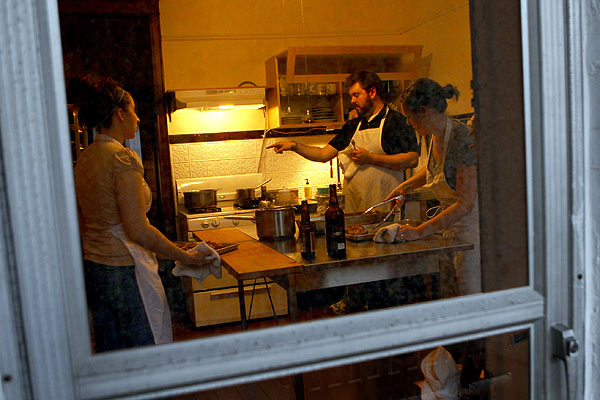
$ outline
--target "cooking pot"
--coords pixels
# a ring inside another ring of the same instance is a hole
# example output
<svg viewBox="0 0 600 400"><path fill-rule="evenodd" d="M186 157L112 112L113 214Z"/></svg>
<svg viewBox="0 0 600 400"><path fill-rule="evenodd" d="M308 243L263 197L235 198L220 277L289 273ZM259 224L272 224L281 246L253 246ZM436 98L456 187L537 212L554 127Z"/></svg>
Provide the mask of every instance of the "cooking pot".
<svg viewBox="0 0 600 400"><path fill-rule="evenodd" d="M256 189L260 188L267 183L271 181L269 178L268 180L253 188L236 189L236 194L237 204L242 207L247 207L251 206L253 202L257 203L258 201L256 197Z"/></svg>
<svg viewBox="0 0 600 400"><path fill-rule="evenodd" d="M203 190L197 190L188 192L184 192L184 204L187 209L195 209L205 207L211 207L216 206L217 202L216 194L218 189L205 189Z"/></svg>
<svg viewBox="0 0 600 400"><path fill-rule="evenodd" d="M275 207L260 209L256 209L254 217L244 216L226 216L225 219L252 220L256 222L257 236L261 239L281 239L293 237L296 231L294 208L290 206L285 207Z"/></svg>

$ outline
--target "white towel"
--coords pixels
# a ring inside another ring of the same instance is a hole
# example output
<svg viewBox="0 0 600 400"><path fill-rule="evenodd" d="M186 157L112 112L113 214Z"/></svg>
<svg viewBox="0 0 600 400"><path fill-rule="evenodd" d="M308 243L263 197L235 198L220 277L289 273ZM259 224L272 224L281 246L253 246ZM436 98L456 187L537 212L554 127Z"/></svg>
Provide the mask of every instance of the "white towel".
<svg viewBox="0 0 600 400"><path fill-rule="evenodd" d="M340 162L345 179L349 180L355 175L358 170L360 166L351 158L349 154L351 150L348 148L338 153L338 158Z"/></svg>
<svg viewBox="0 0 600 400"><path fill-rule="evenodd" d="M377 232L373 238L373 241L381 243L392 243L396 240L396 235L400 226L399 224L395 223L390 225L380 228Z"/></svg>
<svg viewBox="0 0 600 400"><path fill-rule="evenodd" d="M175 266L172 271L172 274L176 276L188 276L197 279L201 285L203 280L211 274L220 279L222 275L221 264L221 259L218 253L204 242L201 242L189 251L191 252L196 251L204 251L208 250L212 255L206 257L206 260L213 260L210 264L199 266L201 265L190 265L184 264L179 261L176 261Z"/></svg>

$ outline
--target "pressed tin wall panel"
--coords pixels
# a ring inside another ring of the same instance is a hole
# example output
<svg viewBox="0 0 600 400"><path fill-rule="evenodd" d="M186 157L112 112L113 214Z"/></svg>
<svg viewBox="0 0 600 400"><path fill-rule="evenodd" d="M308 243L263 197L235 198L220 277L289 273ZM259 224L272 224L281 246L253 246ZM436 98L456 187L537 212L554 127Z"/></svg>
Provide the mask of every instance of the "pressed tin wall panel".
<svg viewBox="0 0 600 400"><path fill-rule="evenodd" d="M261 151L263 142L261 138L248 140L236 140L216 142L210 142L175 144L171 144L171 156L174 179L256 173L258 169ZM260 171L266 179L271 178L270 186L277 188L287 187L292 188L305 186L307 178L311 186L322 186L337 182L337 176L336 159L333 160L333 179L331 175L330 163L321 163L309 161L291 151L283 154L275 154L273 150L264 150ZM308 137L296 137L292 139L308 145L322 146L326 145L332 136L328 134ZM268 139L264 142L266 147L280 139Z"/></svg>

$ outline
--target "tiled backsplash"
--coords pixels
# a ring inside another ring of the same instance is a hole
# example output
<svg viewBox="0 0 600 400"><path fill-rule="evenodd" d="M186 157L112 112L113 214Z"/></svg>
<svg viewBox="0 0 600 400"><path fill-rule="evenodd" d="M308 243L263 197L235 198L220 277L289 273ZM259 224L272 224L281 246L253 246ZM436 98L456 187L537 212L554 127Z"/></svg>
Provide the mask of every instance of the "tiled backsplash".
<svg viewBox="0 0 600 400"><path fill-rule="evenodd" d="M265 179L272 178L268 186L272 188L301 188L305 186L305 179L309 179L310 186L323 186L337 182L336 158L333 161L333 179L330 175L330 164L309 161L293 152L286 152L282 154L277 154L271 149L264 151L261 170L258 172L258 167L262 145L262 139L176 144L171 145L172 170L174 179L229 175L262 172ZM321 146L326 145L333 135L293 137L289 139L308 145ZM270 138L265 141L265 147L285 138ZM304 195L301 189L298 194Z"/></svg>

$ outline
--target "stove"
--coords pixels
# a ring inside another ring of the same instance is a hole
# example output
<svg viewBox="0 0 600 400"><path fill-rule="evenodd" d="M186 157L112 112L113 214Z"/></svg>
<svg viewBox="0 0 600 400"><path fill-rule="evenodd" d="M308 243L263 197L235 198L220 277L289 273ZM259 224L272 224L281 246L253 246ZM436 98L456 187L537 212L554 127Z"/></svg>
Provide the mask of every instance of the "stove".
<svg viewBox="0 0 600 400"><path fill-rule="evenodd" d="M177 191L177 224L178 240L183 241L193 240L192 231L207 230L228 227L234 227L253 224L253 220L231 220L224 217L241 214L249 218L254 216L255 209L244 210L236 206L236 189L255 187L264 181L262 174L249 174L243 175L214 177L193 179L184 179L176 181ZM222 266L222 279L217 279L213 276L209 276L200 284L194 279L184 277L183 284L187 299L186 303L190 316L196 327L239 321L240 318L238 296L231 293L238 293L238 281ZM257 286L255 291L251 281L246 281L245 290L246 305L253 301L252 318L262 318L272 316L271 299L279 316L287 313L287 296L286 291L271 281ZM202 189L218 189L216 207L186 210L183 192Z"/></svg>
<svg viewBox="0 0 600 400"><path fill-rule="evenodd" d="M221 176L191 179L181 179L176 182L177 187L178 211L177 222L178 240L183 241L191 240L193 231L213 229L228 227L234 227L253 224L252 220L231 220L223 217L242 214L250 218L254 216L254 210L259 207L256 201L256 206L248 209L236 205L236 189L258 186L264 180L262 174L247 174L242 175ZM187 209L184 204L184 198L183 193L189 191L218 188L217 195L217 205L213 207L207 207L200 209Z"/></svg>

